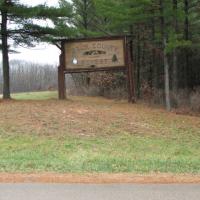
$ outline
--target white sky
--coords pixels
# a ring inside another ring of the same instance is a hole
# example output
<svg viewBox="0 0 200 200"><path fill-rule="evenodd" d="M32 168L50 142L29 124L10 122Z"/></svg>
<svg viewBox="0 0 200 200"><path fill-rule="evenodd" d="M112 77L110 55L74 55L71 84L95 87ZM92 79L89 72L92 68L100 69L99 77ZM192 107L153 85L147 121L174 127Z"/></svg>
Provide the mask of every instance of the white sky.
<svg viewBox="0 0 200 200"><path fill-rule="evenodd" d="M58 64L60 51L56 46L45 44L37 46L34 48L30 49L24 48L20 48L16 50L22 52L19 54L10 54L9 57L11 59L15 59L24 60L32 62L40 63L57 64ZM47 3L47 5L52 6L56 6L58 2L57 0L20 0L22 3L34 6L40 4Z"/></svg>
<svg viewBox="0 0 200 200"><path fill-rule="evenodd" d="M35 6L35 5L42 4L46 2L48 5L53 6L57 4L59 2L56 0L20 0L21 3L22 1L22 3Z"/></svg>

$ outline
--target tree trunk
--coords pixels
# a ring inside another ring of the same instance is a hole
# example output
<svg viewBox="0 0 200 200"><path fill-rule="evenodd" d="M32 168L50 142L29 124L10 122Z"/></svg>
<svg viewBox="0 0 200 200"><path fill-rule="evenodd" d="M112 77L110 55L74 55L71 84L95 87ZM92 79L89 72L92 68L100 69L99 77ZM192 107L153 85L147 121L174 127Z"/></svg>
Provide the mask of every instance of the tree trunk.
<svg viewBox="0 0 200 200"><path fill-rule="evenodd" d="M137 72L136 70L137 78L137 85L136 83L137 91L137 97L139 100L141 95L140 90L141 83L140 80L141 82L140 78L141 62L141 47L140 40L140 36L139 29L140 31L140 27L138 24L137 29L138 27L137 38Z"/></svg>
<svg viewBox="0 0 200 200"><path fill-rule="evenodd" d="M173 82L172 86L173 92L176 95L178 91L178 80L177 71L178 73L177 64L177 50L176 47L173 51L173 80L172 78ZM174 18L174 29L176 35L178 32L178 28L177 13L177 0L173 0L173 4Z"/></svg>
<svg viewBox="0 0 200 200"><path fill-rule="evenodd" d="M184 30L185 40L188 41L189 39L189 20L188 16L189 12L189 2L188 0L184 0L184 9L185 15ZM189 62L189 57L188 50L186 47L185 52L185 71L184 69L185 75L185 86L189 94L190 78Z"/></svg>
<svg viewBox="0 0 200 200"><path fill-rule="evenodd" d="M165 50L167 42L167 38L164 36L163 40L164 48L164 66L165 82L165 98L166 104L166 108L169 112L171 109L170 94L169 76L169 63L167 54Z"/></svg>
<svg viewBox="0 0 200 200"><path fill-rule="evenodd" d="M7 11L3 11L5 10L1 11L1 15L2 19L1 28L2 46L2 52L3 70L3 98L6 99L10 99L10 85L9 68L9 64L8 47L8 43L7 26Z"/></svg>
<svg viewBox="0 0 200 200"><path fill-rule="evenodd" d="M84 4L83 7L84 7L83 12L83 21L84 29L87 30L88 30L88 15L87 10L88 12L87 6L87 2L88 4L87 0L84 0L83 3ZM87 38L87 35L86 36Z"/></svg>
<svg viewBox="0 0 200 200"><path fill-rule="evenodd" d="M154 90L154 93L158 87L158 69L156 61L156 55L155 48L153 48L152 51L151 55L152 53L152 86ZM155 21L156 20L152 19L152 31L151 29L152 33L152 43L155 43Z"/></svg>
<svg viewBox="0 0 200 200"><path fill-rule="evenodd" d="M168 57L166 52L167 40L167 35L165 29L166 31L165 22L164 13L164 9L163 0L160 0L160 13L161 27L162 43L163 54L164 64L164 71L165 87L165 96L166 108L169 112L171 109L170 94L169 77L169 64Z"/></svg>

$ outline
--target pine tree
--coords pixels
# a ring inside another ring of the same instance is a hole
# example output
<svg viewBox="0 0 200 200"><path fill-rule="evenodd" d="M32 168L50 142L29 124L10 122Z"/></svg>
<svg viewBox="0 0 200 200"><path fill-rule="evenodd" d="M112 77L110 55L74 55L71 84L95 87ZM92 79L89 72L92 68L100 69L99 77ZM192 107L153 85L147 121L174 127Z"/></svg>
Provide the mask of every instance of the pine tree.
<svg viewBox="0 0 200 200"><path fill-rule="evenodd" d="M44 41L47 42L51 42L57 36L66 36L72 34L70 26L69 28L65 23L65 30L61 24L61 17L65 17L71 18L71 9L70 4L67 4L61 8L48 7L47 5L40 5L32 7L21 4L18 0L0 0L1 24L1 43L3 66L3 99L9 99L10 97L9 62L9 50L12 45L16 46L21 45L31 47L33 47L36 43ZM51 20L52 22L56 22L57 29L47 26L43 26L38 23L39 20ZM8 24L12 24L11 26Z"/></svg>
<svg viewBox="0 0 200 200"><path fill-rule="evenodd" d="M189 88L190 92L196 86L200 85L200 71L197 63L200 63L200 39L199 35L200 25L200 16L199 12L200 4L200 0L114 0L73 0L75 17L74 20L80 23L74 23L79 30L83 29L87 31L80 31L81 35L86 35L82 33L91 33L98 32L102 35L118 35L131 34L132 55L134 63L135 82L138 98L142 98L143 93L141 88L148 82L154 96L162 93L166 103L166 108L169 110L178 103L177 96L179 89L184 89ZM83 28L84 17L88 24ZM89 6L83 6L85 2L90 2ZM175 99L170 97L171 91L174 95ZM80 9L81 4L83 8L88 8L84 11ZM155 102L163 102L161 98ZM87 15L83 14L87 11Z"/></svg>
<svg viewBox="0 0 200 200"><path fill-rule="evenodd" d="M154 90L165 88L165 94L166 106L169 111L171 107L170 96L170 88L176 94L178 90L179 80L186 83L186 85L191 85L192 80L191 76L192 70L190 66L188 53L191 46L194 33L196 34L194 38L198 38L197 33L199 21L198 20L198 0L191 0L193 1L183 0L178 1L176 0L140 0L142 1L134 0L113 0L109 1L105 0L96 0L97 9L102 15L107 18L109 23L104 27L112 34L132 34L135 69L137 92L138 97L140 97L142 81L145 81L146 74L142 76L143 71L150 73L148 82L152 85ZM185 61L179 68L180 62L184 60L184 59L179 60L182 51L187 53L185 57ZM192 22L196 22L195 26L191 26L191 18L195 18ZM180 79L181 74L185 74L185 76ZM181 70L181 66L185 66L183 71ZM147 61L150 56L151 60ZM191 30L195 27L195 31Z"/></svg>

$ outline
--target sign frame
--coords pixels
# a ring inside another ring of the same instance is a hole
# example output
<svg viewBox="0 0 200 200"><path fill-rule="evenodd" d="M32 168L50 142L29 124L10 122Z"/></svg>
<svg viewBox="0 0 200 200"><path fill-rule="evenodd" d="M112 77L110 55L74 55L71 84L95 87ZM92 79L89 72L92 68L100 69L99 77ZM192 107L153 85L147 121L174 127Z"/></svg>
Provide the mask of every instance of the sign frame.
<svg viewBox="0 0 200 200"><path fill-rule="evenodd" d="M126 67L126 63L125 65L126 59L126 50L125 37L122 37L118 36L116 37L103 37L99 38L81 39L72 39L66 40L62 42L62 46L63 52L65 56L65 71L70 73L81 72L87 72L104 71L108 71L117 69L120 70ZM73 68L68 68L67 63L66 63L68 58L67 57L67 53L65 47L67 44L74 43L79 43L96 42L102 42L111 41L115 41L118 40L123 42L123 48L122 53L123 51L123 57L124 65L119 66L115 66L99 67L94 66L92 69L91 66L88 66L88 68L79 68L71 69Z"/></svg>
<svg viewBox="0 0 200 200"><path fill-rule="evenodd" d="M128 98L129 103L134 103L135 101L134 79L133 66L133 59L131 55L132 47L132 43L128 36L110 36L106 37L87 38L75 39L62 39L58 41L61 42L61 48L60 63L58 67L58 87L59 99L61 100L66 99L66 91L65 78L65 74L92 72L107 71L122 71L126 73L127 75ZM116 66L98 67L90 68L92 67L86 68L77 68L73 69L71 68L67 68L67 62L66 62L68 58L65 50L65 46L69 43L76 42L89 42L93 41L94 42L107 41L111 41L112 40L123 40L123 47L124 65L122 66Z"/></svg>

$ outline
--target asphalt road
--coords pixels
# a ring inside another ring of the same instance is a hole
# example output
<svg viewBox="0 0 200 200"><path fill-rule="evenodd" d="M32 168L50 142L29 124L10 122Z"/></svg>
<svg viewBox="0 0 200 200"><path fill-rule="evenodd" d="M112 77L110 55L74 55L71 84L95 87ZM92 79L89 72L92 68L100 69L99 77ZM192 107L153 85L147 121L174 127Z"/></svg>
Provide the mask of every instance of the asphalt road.
<svg viewBox="0 0 200 200"><path fill-rule="evenodd" d="M0 184L0 200L200 200L200 185L141 185L127 184L105 185L100 185L66 184Z"/></svg>

